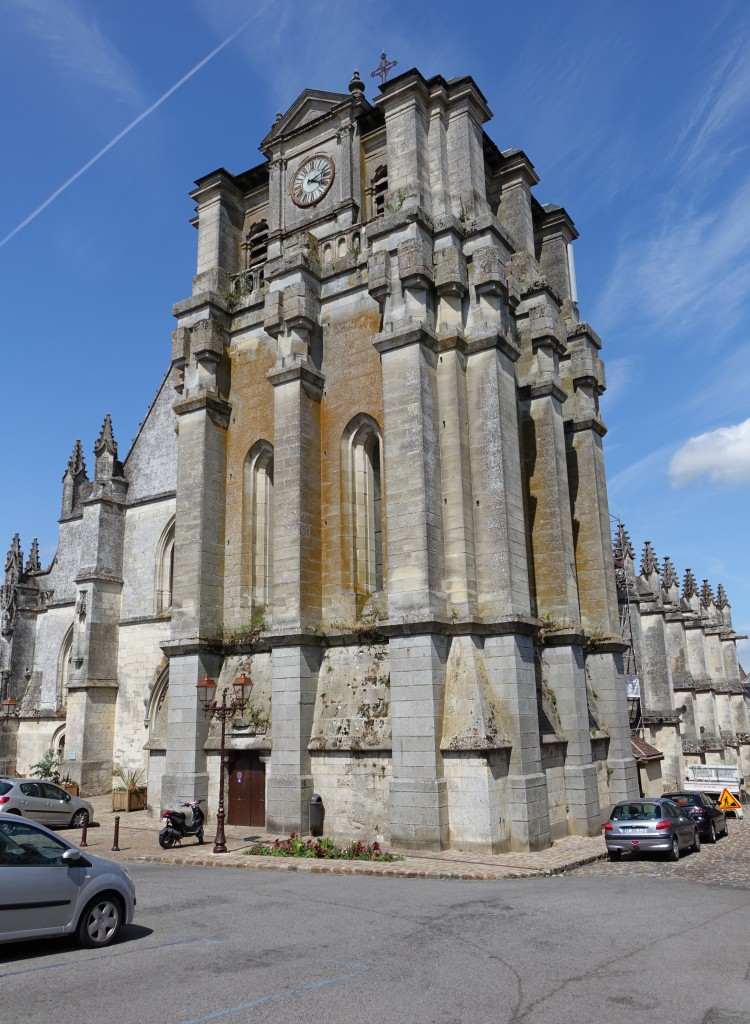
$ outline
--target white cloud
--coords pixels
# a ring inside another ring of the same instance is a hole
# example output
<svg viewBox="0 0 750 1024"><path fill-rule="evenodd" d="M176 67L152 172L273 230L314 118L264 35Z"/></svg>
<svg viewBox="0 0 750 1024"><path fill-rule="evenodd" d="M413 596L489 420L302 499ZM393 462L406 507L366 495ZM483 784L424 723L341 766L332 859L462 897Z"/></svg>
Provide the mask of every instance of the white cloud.
<svg viewBox="0 0 750 1024"><path fill-rule="evenodd" d="M705 204L700 208L684 201L666 203L655 231L648 237L629 237L622 246L608 283L599 301L594 321L606 330L634 315L652 328L673 336L688 331L695 336L697 326L710 328L715 338L717 330L716 310L721 309L721 331L727 331L736 325L740 309L750 295L750 237L745 226L750 220L750 176L732 192L718 195L713 206Z"/></svg>
<svg viewBox="0 0 750 1024"><path fill-rule="evenodd" d="M750 418L734 426L725 427L693 437L675 453L670 462L669 473L674 488L683 487L704 477L712 481L737 485L750 485Z"/></svg>
<svg viewBox="0 0 750 1024"><path fill-rule="evenodd" d="M25 31L43 45L48 56L69 76L97 89L111 92L119 99L133 106L140 106L144 100L131 67L95 23L88 22L84 13L73 0L62 3L57 0L16 0L15 10L22 22Z"/></svg>
<svg viewBox="0 0 750 1024"><path fill-rule="evenodd" d="M750 38L746 34L734 40L728 51L722 55L710 80L703 88L703 93L696 104L695 97L691 97L691 115L677 142L676 151L684 160L692 162L708 157L712 161L727 162L726 146L720 145L727 135L733 135L738 125L742 126L746 121L750 107Z"/></svg>

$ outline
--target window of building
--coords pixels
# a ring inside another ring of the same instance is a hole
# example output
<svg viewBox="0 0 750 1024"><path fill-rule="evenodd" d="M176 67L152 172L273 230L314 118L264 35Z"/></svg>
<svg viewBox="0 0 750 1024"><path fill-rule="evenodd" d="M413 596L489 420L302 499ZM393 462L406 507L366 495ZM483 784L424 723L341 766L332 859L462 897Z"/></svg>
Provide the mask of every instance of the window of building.
<svg viewBox="0 0 750 1024"><path fill-rule="evenodd" d="M379 165L376 169L371 181L372 201L373 215L376 217L382 217L385 213L386 194L388 190L387 165Z"/></svg>
<svg viewBox="0 0 750 1024"><path fill-rule="evenodd" d="M71 625L64 637L61 647L58 662L58 672L57 705L59 709L63 709L67 706L68 687L70 676L72 656L74 627Z"/></svg>
<svg viewBox="0 0 750 1024"><path fill-rule="evenodd" d="M273 528L273 447L266 441L259 441L252 447L245 460L243 479L243 588L244 603L250 605L253 611L266 609L271 600L273 554L272 550Z"/></svg>
<svg viewBox="0 0 750 1024"><path fill-rule="evenodd" d="M171 611L173 596L175 537L175 522L174 517L162 533L157 552L157 562L156 613L161 614Z"/></svg>
<svg viewBox="0 0 750 1024"><path fill-rule="evenodd" d="M366 599L374 593L383 590L384 580L382 493L382 441L380 431L374 420L361 414L353 420L345 433L343 474L345 486L345 530L350 542L352 585L358 597Z"/></svg>
<svg viewBox="0 0 750 1024"><path fill-rule="evenodd" d="M257 267L265 262L267 258L268 238L268 222L264 219L253 224L247 234L245 243L246 261L246 270Z"/></svg>

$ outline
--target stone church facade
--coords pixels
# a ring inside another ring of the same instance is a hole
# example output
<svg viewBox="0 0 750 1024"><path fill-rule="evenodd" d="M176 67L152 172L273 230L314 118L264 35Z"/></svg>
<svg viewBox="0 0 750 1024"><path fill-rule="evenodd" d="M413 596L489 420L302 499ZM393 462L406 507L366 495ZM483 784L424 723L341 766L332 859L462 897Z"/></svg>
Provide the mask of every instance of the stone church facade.
<svg viewBox="0 0 750 1024"><path fill-rule="evenodd" d="M62 769L91 794L108 790L114 765L144 769L152 808L203 796L215 808L220 769L218 730L198 705L196 685L207 674L224 687L244 669L255 681L250 709L228 726L229 816L241 814L243 780L261 788L251 822L282 832L306 830L312 793L322 796L329 834L383 836L407 849L455 847L480 851L540 849L565 833L596 834L611 803L637 793L605 479L599 399L605 385L599 337L579 316L572 257L576 228L563 207L539 204L532 192L539 178L524 152L499 149L483 129L492 114L473 79L425 78L414 69L388 81L372 105L356 72L345 94L305 90L260 143L264 162L237 176L221 168L196 182L197 269L190 296L176 304L171 366L125 460L121 463L108 416L96 442L91 479L78 443L64 476L58 552L43 570L34 545L26 563L17 537L6 562L0 656L5 694L17 700L22 714L1 728L0 754L24 770L50 746L61 751Z"/></svg>
<svg viewBox="0 0 750 1024"><path fill-rule="evenodd" d="M660 563L650 542L644 544L639 572L636 568L634 550L626 530L620 524L615 535L614 556L623 637L629 644L625 668L639 683L639 696L631 700L631 725L662 757L646 758L639 764L643 793L653 796L680 788L687 764L738 764L741 778L750 779L750 729L749 704L742 684L736 644L742 638L733 627L729 602L722 583L714 590L706 579L699 588L691 569L686 570L681 583L669 556Z"/></svg>

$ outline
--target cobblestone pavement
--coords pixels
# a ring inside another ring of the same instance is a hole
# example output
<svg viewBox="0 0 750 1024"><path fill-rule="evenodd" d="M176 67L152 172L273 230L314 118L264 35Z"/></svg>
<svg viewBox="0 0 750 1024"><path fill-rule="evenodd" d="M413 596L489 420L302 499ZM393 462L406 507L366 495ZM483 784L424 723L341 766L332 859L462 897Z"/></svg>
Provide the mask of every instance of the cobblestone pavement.
<svg viewBox="0 0 750 1024"><path fill-rule="evenodd" d="M267 871L381 875L391 877L489 880L536 877L565 873L592 876L639 874L686 879L750 888L750 821L729 820L729 837L721 839L716 845L702 844L700 854L684 854L676 864L648 854L634 860L626 855L618 864L607 861L603 837L566 837L554 843L551 848L535 853L474 854L453 850L417 855L406 853L403 862L360 862L290 858L251 857L244 852L252 843L275 840L275 834L245 826L227 826L225 830L228 853L216 855L212 853L215 820L209 820L206 827L206 844L200 845L193 839L186 840L183 846L164 852L157 843L160 821L142 812L120 813L118 851L113 851L115 814L111 810L111 797L92 798L97 825L88 829L87 847L91 853L120 861L140 861L203 867L216 866ZM77 830L67 830L64 834L71 842L78 843L82 834ZM397 846L387 845L389 852L399 853Z"/></svg>
<svg viewBox="0 0 750 1024"><path fill-rule="evenodd" d="M275 840L276 835L247 826L227 826L225 830L228 853L216 855L212 853L215 819L206 824L206 844L200 845L192 838L179 847L165 852L158 845L159 821L143 812L120 813L118 851L112 851L115 815L111 810L111 797L89 798L94 807L96 826L88 829L87 848L93 854L124 861L141 861L200 866L218 866L260 870L382 875L392 877L492 880L498 879L536 877L561 873L606 855L603 838L568 836L554 843L551 848L537 853L506 853L491 855L468 853L453 850L421 855L405 854L405 860L393 862L368 862L290 858L250 857L243 852L254 842ZM72 842L79 843L81 834L79 830L67 830L64 834ZM395 846L386 843L389 852L399 853Z"/></svg>
<svg viewBox="0 0 750 1024"><path fill-rule="evenodd" d="M635 857L626 854L618 863L602 860L575 868L571 873L576 876L651 876L709 883L714 885L731 886L750 889L750 819L746 817L742 820L728 819L729 836L721 838L715 845L702 842L699 854L684 853L678 862L667 861L655 854L646 854Z"/></svg>

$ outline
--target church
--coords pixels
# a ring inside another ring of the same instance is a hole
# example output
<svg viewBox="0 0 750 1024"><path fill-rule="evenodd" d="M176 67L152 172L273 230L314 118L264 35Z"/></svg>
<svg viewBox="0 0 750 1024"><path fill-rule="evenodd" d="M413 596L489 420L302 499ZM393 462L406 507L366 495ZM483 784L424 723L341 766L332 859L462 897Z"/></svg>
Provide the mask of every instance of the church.
<svg viewBox="0 0 750 1024"><path fill-rule="evenodd" d="M152 814L179 801L205 797L215 813L221 771L226 771L228 820L284 833L307 830L312 795L322 798L327 834L384 839L405 849L536 850L567 834L595 835L613 802L639 794L623 661L631 643L622 636L606 489L599 399L605 388L600 338L579 312L572 252L577 231L565 208L536 200L537 173L525 152L498 146L484 130L492 112L473 78L426 78L414 68L385 82L371 104L357 72L343 93L306 89L260 141L262 162L239 174L220 168L199 178L193 193L198 261L189 296L176 303L170 363L136 438L122 461L108 414L93 447L93 465L77 441L63 478L58 550L50 566L42 568L35 543L26 557L16 536L6 559L0 638L1 696L18 709L0 729L0 759L24 772L50 748L85 795L109 791L116 768L142 770ZM254 682L250 705L227 724L225 767L220 764L220 726L203 713L196 687L207 675L223 690L244 671Z"/></svg>

